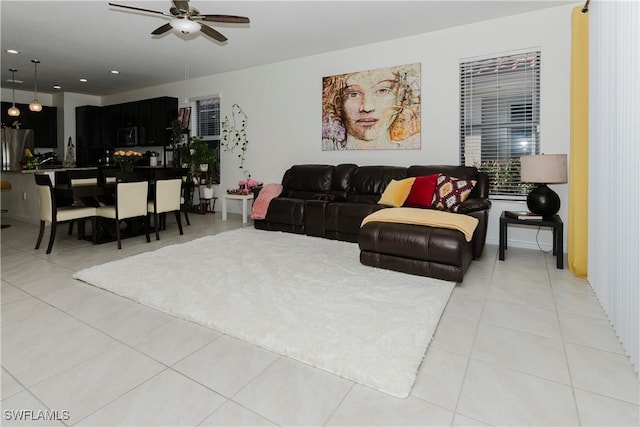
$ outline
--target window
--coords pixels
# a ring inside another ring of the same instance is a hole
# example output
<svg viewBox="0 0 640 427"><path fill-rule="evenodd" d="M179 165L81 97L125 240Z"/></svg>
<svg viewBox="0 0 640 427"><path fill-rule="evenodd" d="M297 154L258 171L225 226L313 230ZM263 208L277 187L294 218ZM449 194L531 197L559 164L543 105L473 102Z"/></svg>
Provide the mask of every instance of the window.
<svg viewBox="0 0 640 427"><path fill-rule="evenodd" d="M520 198L528 193L531 184L520 183L520 155L539 154L540 63L540 51L535 51L460 62L460 159L462 165L475 166L480 170L488 174L490 181L490 196L497 198Z"/></svg>
<svg viewBox="0 0 640 427"><path fill-rule="evenodd" d="M197 99L191 99L190 106L192 111L190 127L192 136L199 136L206 141L220 141L220 98L215 96Z"/></svg>
<svg viewBox="0 0 640 427"><path fill-rule="evenodd" d="M190 100L191 114L190 122L191 136L198 136L212 148L216 149L217 155L212 177L214 182L220 184L220 99L217 95L199 98L193 98Z"/></svg>

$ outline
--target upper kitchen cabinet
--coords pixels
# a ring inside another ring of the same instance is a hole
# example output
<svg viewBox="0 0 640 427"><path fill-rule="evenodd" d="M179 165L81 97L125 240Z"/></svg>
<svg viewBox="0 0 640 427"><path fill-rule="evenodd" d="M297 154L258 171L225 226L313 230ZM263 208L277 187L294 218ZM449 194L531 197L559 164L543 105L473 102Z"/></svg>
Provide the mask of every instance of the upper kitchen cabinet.
<svg viewBox="0 0 640 427"><path fill-rule="evenodd" d="M138 102L139 110L139 128L142 145L151 146L165 146L170 144L170 129L171 121L177 117L178 108L177 105L177 98L165 97L159 97Z"/></svg>
<svg viewBox="0 0 640 427"><path fill-rule="evenodd" d="M57 135L57 107L52 107L44 106L41 112L33 112L29 110L28 104L22 104L16 103L16 107L20 110L20 116L16 117L8 116L7 111L12 104L8 102L1 102L2 114L2 123L8 127L14 127L13 124L16 120L20 123L19 127L23 129L32 129L34 134L34 146L37 148L55 148L58 146Z"/></svg>
<svg viewBox="0 0 640 427"><path fill-rule="evenodd" d="M82 106L76 108L76 161L78 166L83 167L97 164L97 161L101 156L103 152L101 130L101 107L95 106Z"/></svg>
<svg viewBox="0 0 640 427"><path fill-rule="evenodd" d="M103 107L100 108L101 144L103 148L114 148L117 144L117 130L122 127L121 116L122 118L122 112L121 104L116 104Z"/></svg>
<svg viewBox="0 0 640 427"><path fill-rule="evenodd" d="M139 105L142 101L136 102L130 102L121 104L121 115L120 126L122 127L139 126Z"/></svg>

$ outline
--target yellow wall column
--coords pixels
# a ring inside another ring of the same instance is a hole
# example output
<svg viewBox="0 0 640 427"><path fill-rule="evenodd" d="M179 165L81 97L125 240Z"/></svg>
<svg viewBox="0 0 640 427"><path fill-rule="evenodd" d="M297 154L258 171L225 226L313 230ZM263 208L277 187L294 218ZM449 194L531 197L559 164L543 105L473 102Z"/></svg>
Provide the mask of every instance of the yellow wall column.
<svg viewBox="0 0 640 427"><path fill-rule="evenodd" d="M572 15L571 83L570 144L570 154L568 228L568 267L577 277L586 277L588 269L588 201L589 107L589 74L588 70L589 62L589 28L588 13L582 13L581 6L573 8Z"/></svg>

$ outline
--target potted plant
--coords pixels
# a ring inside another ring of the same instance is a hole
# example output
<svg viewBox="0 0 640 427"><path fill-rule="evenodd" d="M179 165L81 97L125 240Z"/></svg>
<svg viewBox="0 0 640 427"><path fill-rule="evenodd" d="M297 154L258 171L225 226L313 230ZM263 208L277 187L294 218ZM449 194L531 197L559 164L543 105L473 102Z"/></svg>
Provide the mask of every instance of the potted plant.
<svg viewBox="0 0 640 427"><path fill-rule="evenodd" d="M206 185L202 188L201 186L202 196L205 199L211 199L214 197L213 178L211 174L207 173L206 181Z"/></svg>
<svg viewBox="0 0 640 427"><path fill-rule="evenodd" d="M211 148L200 137L196 136L194 137L190 137L187 143L179 147L178 151L183 167L188 167L194 176L200 176L203 172L205 173L211 169L212 169L212 164L217 160L217 151Z"/></svg>

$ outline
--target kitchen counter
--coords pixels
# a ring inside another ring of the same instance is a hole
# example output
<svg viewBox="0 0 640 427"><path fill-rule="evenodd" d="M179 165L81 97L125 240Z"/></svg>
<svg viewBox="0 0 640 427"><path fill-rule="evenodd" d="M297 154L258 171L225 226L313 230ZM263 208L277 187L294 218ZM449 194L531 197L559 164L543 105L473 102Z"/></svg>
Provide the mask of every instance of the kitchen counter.
<svg viewBox="0 0 640 427"><path fill-rule="evenodd" d="M10 219L17 219L36 224L39 224L39 199L33 175L36 173L46 174L50 176L53 183L55 179L55 170L49 170L1 171L2 179L10 182L12 186L12 190L1 192L1 200L3 209L8 209L8 212L2 215Z"/></svg>
<svg viewBox="0 0 640 427"><path fill-rule="evenodd" d="M2 174L9 173L16 173L31 174L41 172L50 172L72 170L88 170L97 169L97 167L67 167L61 166L45 167L47 166L36 169L25 169L18 171L2 171Z"/></svg>

